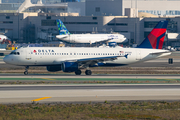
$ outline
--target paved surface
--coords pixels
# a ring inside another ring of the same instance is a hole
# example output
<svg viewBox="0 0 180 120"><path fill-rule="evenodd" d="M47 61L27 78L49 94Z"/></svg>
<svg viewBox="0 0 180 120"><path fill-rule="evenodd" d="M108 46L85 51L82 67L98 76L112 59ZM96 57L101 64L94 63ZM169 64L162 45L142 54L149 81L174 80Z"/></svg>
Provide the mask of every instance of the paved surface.
<svg viewBox="0 0 180 120"><path fill-rule="evenodd" d="M105 74L99 75L90 75L92 76L82 75L78 76L73 74L66 74L68 75L64 74L33 74L29 75L19 74L0 74L0 80L6 79L9 80L19 80L17 79L22 80L20 79L24 80L33 79L48 80L48 78L52 80L56 80L56 78L59 79L75 79L73 80L78 79L82 79L95 78L99 79L98 78L102 79L101 78L105 79L122 78L131 78L136 79L141 78L158 79L162 79L160 78L167 79L180 79L180 75L138 75L140 74L136 75L130 74L126 75L122 74L124 75L115 75L117 74L111 75L113 74L109 75Z"/></svg>
<svg viewBox="0 0 180 120"><path fill-rule="evenodd" d="M174 85L171 84L167 85L63 85L65 86L59 85L21 85L15 86L17 85L12 85L0 86L0 103L30 103L34 101L41 103L58 102L85 102L96 101L100 101L102 102L106 100L110 101L131 100L180 100L180 85Z"/></svg>

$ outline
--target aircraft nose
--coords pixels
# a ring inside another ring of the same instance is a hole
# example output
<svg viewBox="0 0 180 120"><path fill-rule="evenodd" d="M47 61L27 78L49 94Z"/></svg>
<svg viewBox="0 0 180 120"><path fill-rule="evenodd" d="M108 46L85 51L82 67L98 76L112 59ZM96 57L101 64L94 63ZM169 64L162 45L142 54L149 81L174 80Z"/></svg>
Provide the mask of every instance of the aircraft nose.
<svg viewBox="0 0 180 120"><path fill-rule="evenodd" d="M10 59L9 56L5 56L3 59L4 62L9 64L10 63Z"/></svg>

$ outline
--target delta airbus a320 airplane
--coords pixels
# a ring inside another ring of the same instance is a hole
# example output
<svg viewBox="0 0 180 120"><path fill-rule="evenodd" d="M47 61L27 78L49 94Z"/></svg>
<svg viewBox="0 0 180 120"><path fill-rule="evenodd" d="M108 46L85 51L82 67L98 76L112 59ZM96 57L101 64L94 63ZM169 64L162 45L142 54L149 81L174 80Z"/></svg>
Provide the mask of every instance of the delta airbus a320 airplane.
<svg viewBox="0 0 180 120"><path fill-rule="evenodd" d="M87 69L85 72L86 75L90 75L92 74L91 70L89 70L90 67L103 66L119 66L126 65L134 63L141 62L149 60L156 59L160 57L170 55L171 53L170 51L166 50L162 50L162 48L164 40L167 27L168 21L160 21L150 33L144 41L136 48L127 48L117 47L113 48L103 47L98 48L88 47L89 48L81 47L61 47L63 48L55 47L22 47L18 49L13 51L3 59L5 63L15 65L21 66L25 66L26 68L24 74L27 75L29 66L46 66L48 71L53 72L59 71L68 72L75 72L76 76L81 74L81 69Z"/></svg>

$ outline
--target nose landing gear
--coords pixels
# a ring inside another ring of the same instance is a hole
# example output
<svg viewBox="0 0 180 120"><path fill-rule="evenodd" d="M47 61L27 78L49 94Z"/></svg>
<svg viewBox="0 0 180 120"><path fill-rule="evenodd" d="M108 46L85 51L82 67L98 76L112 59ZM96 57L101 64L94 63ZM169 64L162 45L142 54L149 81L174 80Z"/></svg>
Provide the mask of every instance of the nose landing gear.
<svg viewBox="0 0 180 120"><path fill-rule="evenodd" d="M26 66L25 69L24 75L28 75L28 72L29 66Z"/></svg>

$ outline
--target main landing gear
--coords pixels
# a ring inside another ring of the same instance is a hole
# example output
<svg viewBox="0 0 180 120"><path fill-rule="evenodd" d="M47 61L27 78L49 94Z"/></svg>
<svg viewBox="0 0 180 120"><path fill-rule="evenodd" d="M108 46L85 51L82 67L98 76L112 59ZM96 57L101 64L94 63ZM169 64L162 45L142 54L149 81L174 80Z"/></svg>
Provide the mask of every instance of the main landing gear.
<svg viewBox="0 0 180 120"><path fill-rule="evenodd" d="M87 75L91 75L92 73L92 71L90 70L86 70L85 73ZM81 73L82 73L80 69L79 69L76 71L75 72L76 75L81 75Z"/></svg>
<svg viewBox="0 0 180 120"><path fill-rule="evenodd" d="M81 75L81 73L82 73L80 69L76 70L78 71L75 71L76 76L77 75Z"/></svg>
<svg viewBox="0 0 180 120"><path fill-rule="evenodd" d="M26 66L25 69L24 75L28 75L28 72L29 66Z"/></svg>
<svg viewBox="0 0 180 120"><path fill-rule="evenodd" d="M86 70L85 73L87 75L91 75L92 73L92 71L90 70Z"/></svg>

